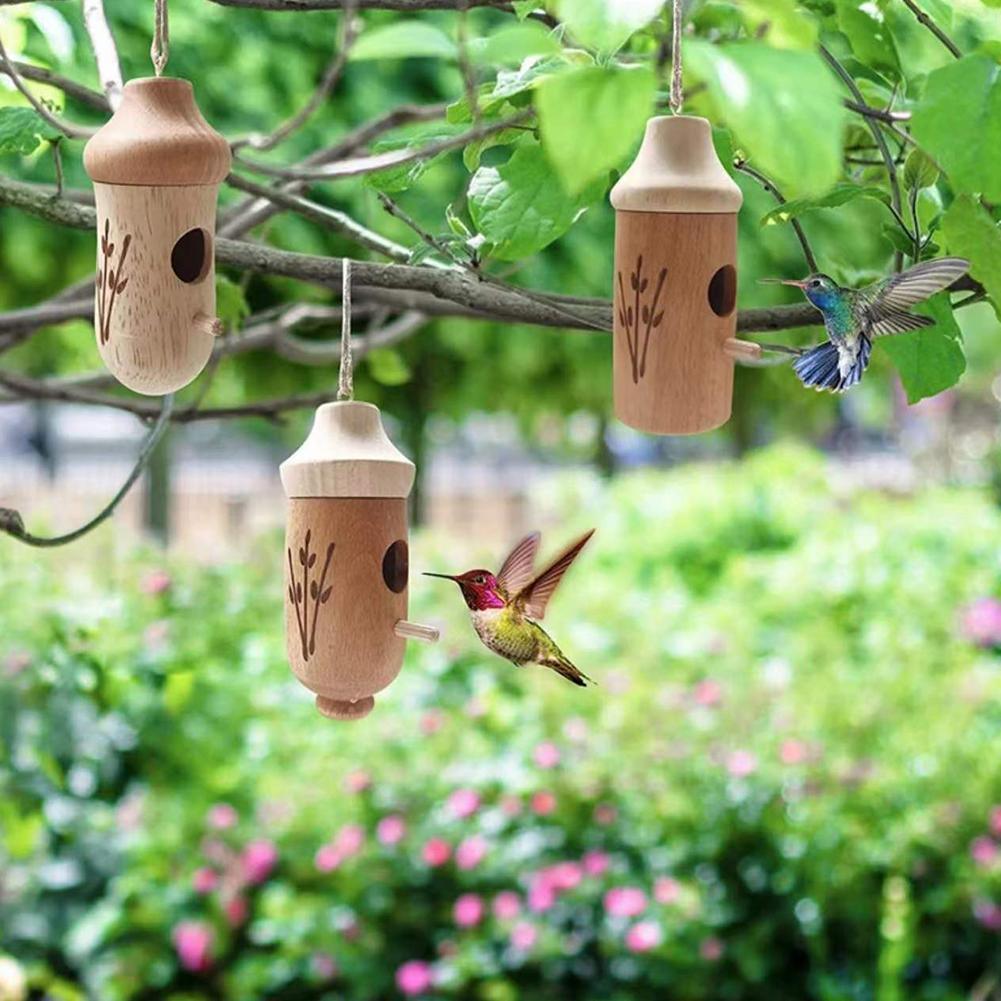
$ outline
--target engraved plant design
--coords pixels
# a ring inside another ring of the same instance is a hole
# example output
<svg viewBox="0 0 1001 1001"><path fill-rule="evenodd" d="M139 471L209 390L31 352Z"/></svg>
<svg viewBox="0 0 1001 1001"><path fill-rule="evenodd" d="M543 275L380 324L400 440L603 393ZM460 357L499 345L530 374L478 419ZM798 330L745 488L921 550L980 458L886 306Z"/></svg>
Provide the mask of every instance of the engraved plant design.
<svg viewBox="0 0 1001 1001"><path fill-rule="evenodd" d="M317 563L317 553L310 553L311 530L307 530L303 545L298 550L298 562L302 570L302 581L296 581L291 549L287 549L290 578L288 596L294 607L302 646L303 661L307 661L315 651L315 636L320 606L326 603L331 596L332 585L324 587L334 548L333 541L328 545L322 571L318 579L310 580L310 573Z"/></svg>
<svg viewBox="0 0 1001 1001"><path fill-rule="evenodd" d="M652 298L647 302L641 301L649 286L649 279L643 276L643 256L639 254L635 270L630 275L630 287L634 294L634 303L628 306L622 271L618 271L619 295L618 312L619 322L625 329L632 367L632 376L635 385L645 374L647 354L651 331L660 326L664 315L663 310L657 311L667 272L666 268L661 268ZM642 349L639 343L642 333Z"/></svg>
<svg viewBox="0 0 1001 1001"><path fill-rule="evenodd" d="M123 275L125 262L132 239L130 234L126 234L123 240L117 269L113 267L113 258L115 247L110 238L110 220L106 219L101 244L102 267L98 276L97 289L97 297L100 344L106 344L110 338L111 320L116 298L124 291L128 283L128 277Z"/></svg>

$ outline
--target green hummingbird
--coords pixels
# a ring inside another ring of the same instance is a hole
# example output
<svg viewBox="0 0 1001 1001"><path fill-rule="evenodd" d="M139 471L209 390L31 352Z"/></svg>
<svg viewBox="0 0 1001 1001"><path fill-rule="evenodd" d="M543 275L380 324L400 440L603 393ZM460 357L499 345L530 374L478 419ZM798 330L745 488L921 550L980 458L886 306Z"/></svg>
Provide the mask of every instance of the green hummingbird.
<svg viewBox="0 0 1001 1001"><path fill-rule="evenodd" d="M530 533L515 546L496 575L484 569L475 569L456 575L429 573L424 575L452 580L457 583L470 611L473 626L479 638L487 648L518 666L533 663L552 669L576 685L583 687L591 680L576 667L538 623L544 616L548 602L568 569L593 534L594 528L565 550L540 572L536 573L534 567L541 536L538 532Z"/></svg>
<svg viewBox="0 0 1001 1001"><path fill-rule="evenodd" d="M906 270L859 289L842 288L826 274L814 274L801 281L779 280L783 284L799 287L808 300L822 313L829 341L806 350L792 365L802 383L819 391L843 392L859 382L869 362L874 337L919 329L934 323L932 318L907 312L907 308L946 288L967 272L970 263L963 258L947 257L920 263Z"/></svg>

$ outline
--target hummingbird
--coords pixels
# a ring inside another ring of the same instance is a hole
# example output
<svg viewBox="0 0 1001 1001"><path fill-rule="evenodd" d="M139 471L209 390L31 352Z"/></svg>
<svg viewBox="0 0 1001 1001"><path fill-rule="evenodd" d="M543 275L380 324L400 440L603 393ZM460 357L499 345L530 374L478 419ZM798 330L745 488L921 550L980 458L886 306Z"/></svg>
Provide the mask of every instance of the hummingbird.
<svg viewBox="0 0 1001 1001"><path fill-rule="evenodd" d="M970 263L963 258L948 257L924 262L860 289L843 288L827 275L818 272L800 281L779 279L779 283L801 288L807 300L823 314L828 341L803 352L793 364L796 374L805 386L837 393L847 390L859 382L869 362L874 337L919 329L934 323L932 318L907 312L907 308L946 288L967 272Z"/></svg>
<svg viewBox="0 0 1001 1001"><path fill-rule="evenodd" d="M566 549L540 572L535 572L535 560L541 537L539 532L530 533L513 548L496 575L484 569L475 569L456 575L429 573L424 575L452 580L457 583L470 611L473 626L479 638L487 648L518 666L533 663L552 669L574 684L584 688L591 680L569 660L537 621L543 619L547 605L566 572L593 534L594 528Z"/></svg>

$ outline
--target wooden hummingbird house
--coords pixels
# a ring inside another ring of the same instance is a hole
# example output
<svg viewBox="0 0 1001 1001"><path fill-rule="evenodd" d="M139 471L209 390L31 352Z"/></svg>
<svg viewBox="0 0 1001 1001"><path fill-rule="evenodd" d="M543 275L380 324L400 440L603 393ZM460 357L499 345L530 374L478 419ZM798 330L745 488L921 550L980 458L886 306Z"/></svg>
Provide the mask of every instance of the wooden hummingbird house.
<svg viewBox="0 0 1001 1001"><path fill-rule="evenodd" d="M393 446L383 427L379 410L371 404L349 401L324 404L317 410L311 431L302 446L280 466L281 477L289 502L286 542L286 634L288 659L298 680L315 694L317 709L327 717L344 720L363 717L373 709L373 696L394 681L402 665L406 638L436 641L437 629L407 622L409 577L407 499L415 477L415 466Z"/></svg>
<svg viewBox="0 0 1001 1001"><path fill-rule="evenodd" d="M759 354L759 346L736 340L736 232L742 194L716 156L708 120L680 115L651 118L636 159L610 192L616 215L613 362L615 415L638 430L660 434L694 434L724 425L731 415L734 358Z"/></svg>
<svg viewBox="0 0 1001 1001"><path fill-rule="evenodd" d="M84 165L95 187L98 233L97 282L95 301L95 326L98 348L108 369L124 386L149 396L176 391L193 380L204 368L222 324L215 316L214 239L217 192L231 165L229 144L205 122L196 104L190 82L158 76L127 82L121 106L84 148Z"/></svg>

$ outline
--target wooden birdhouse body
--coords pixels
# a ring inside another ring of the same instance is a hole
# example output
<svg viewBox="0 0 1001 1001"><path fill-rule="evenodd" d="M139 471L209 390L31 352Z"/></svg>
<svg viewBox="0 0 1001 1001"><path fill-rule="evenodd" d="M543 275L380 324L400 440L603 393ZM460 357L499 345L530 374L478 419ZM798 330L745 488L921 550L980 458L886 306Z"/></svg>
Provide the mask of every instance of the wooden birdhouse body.
<svg viewBox="0 0 1001 1001"><path fill-rule="evenodd" d="M88 142L84 155L85 166L94 183L98 226L97 281L95 299L95 335L104 363L121 383L142 394L161 395L181 388L201 373L211 353L214 337L222 328L215 316L214 230L218 187L230 168L228 143L208 126L197 109L190 83L181 80L158 78L130 81L124 89L122 104L109 122Z"/></svg>
<svg viewBox="0 0 1001 1001"><path fill-rule="evenodd" d="M743 197L716 157L708 121L681 116L650 119L637 159L612 190L611 201L616 210L613 367L615 415L638 430L661 434L691 434L714 429L730 419L734 362L728 346L735 334L737 213Z"/></svg>
<svg viewBox="0 0 1001 1001"><path fill-rule="evenodd" d="M408 547L407 500L415 475L414 465L395 449L385 433L377 407L356 401L321 405L306 443L281 466L282 482L289 500L285 558L287 655L295 676L316 695L317 709L333 719L351 719L366 715L373 706L373 695L391 684L402 666L405 641L398 632L408 609Z"/></svg>

